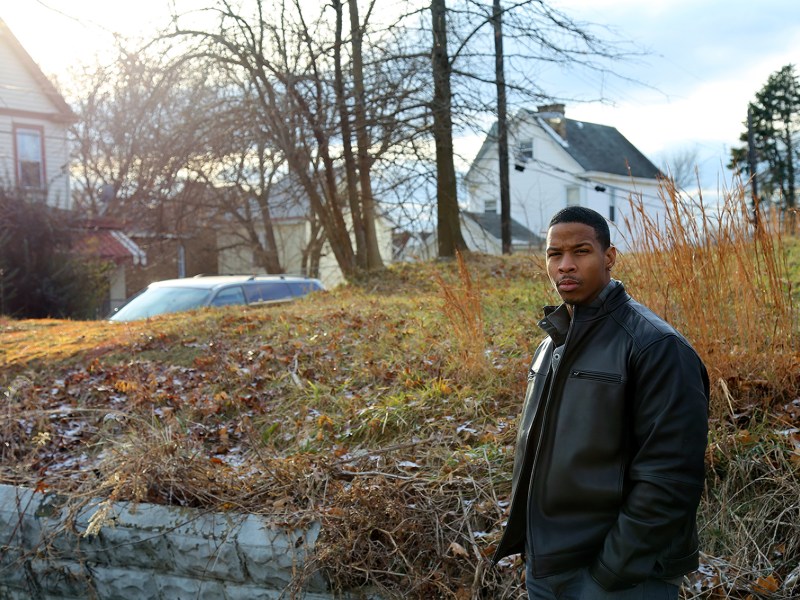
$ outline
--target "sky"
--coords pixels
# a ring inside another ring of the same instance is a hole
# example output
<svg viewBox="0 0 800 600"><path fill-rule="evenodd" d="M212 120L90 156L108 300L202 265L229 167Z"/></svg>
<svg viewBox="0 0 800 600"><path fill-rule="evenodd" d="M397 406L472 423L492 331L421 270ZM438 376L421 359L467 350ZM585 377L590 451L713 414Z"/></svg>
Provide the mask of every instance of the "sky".
<svg viewBox="0 0 800 600"><path fill-rule="evenodd" d="M787 64L800 62L800 7L792 0L559 0L550 3L574 19L609 27L609 35L632 42L643 55L613 67L622 77L591 75L566 71L554 67L541 73L554 95L580 100L604 97L604 102L569 102L566 108L566 117L614 126L661 168L667 160L685 152L695 152L703 189L716 189L731 179L725 167L732 147L738 145L748 104L771 74ZM165 23L170 0L18 0L5 2L0 15L45 73L64 82L69 67L85 62L87 57L110 52L116 31L125 36L143 35ZM463 141L474 146L473 157L480 144L480 138Z"/></svg>
<svg viewBox="0 0 800 600"><path fill-rule="evenodd" d="M593 103L566 108L568 117L615 126L656 164L663 167L663 159L674 157L683 150L696 151L703 188L715 188L731 176L723 167L728 163L731 147L741 145L739 138L744 128L748 104L772 74L787 64L800 63L800 5L794 0L762 0L758 2L729 0L559 0L558 6L575 18L609 25L622 36L636 43L649 53L633 63L621 66L625 75L647 85L638 85L612 81L606 91L611 104ZM601 90L603 81L594 82L595 90Z"/></svg>

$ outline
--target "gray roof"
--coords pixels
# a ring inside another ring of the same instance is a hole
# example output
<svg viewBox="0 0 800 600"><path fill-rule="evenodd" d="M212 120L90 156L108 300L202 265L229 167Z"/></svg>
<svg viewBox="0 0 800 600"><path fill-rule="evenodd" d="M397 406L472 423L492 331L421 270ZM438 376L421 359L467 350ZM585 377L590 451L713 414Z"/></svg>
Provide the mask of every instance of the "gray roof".
<svg viewBox="0 0 800 600"><path fill-rule="evenodd" d="M661 173L657 167L614 127L566 119L566 151L587 171L592 171L627 176L646 178L654 178Z"/></svg>
<svg viewBox="0 0 800 600"><path fill-rule="evenodd" d="M565 151L586 171L654 179L661 174L659 169L624 136L614 127L566 118L566 144L561 144ZM498 130L496 121L490 129L474 161L473 165L485 155L496 141L497 131ZM540 117L537 111L522 109L523 113L530 117Z"/></svg>
<svg viewBox="0 0 800 600"><path fill-rule="evenodd" d="M502 236L501 231L501 215L494 213L480 213L476 212L462 211L462 214L472 219L488 233L495 238L500 240ZM511 236L513 241L529 245L540 245L544 243L544 239L535 234L526 227L512 218L511 220Z"/></svg>

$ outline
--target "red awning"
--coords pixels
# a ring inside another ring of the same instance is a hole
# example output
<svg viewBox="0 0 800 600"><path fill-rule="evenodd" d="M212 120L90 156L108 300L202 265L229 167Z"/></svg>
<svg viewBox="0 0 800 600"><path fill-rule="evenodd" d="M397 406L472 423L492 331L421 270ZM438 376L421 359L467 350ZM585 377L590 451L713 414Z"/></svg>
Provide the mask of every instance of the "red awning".
<svg viewBox="0 0 800 600"><path fill-rule="evenodd" d="M80 237L75 248L78 253L99 258L121 264L129 261L134 265L146 265L147 260L145 252L132 240L120 230L114 229L91 229L85 231Z"/></svg>

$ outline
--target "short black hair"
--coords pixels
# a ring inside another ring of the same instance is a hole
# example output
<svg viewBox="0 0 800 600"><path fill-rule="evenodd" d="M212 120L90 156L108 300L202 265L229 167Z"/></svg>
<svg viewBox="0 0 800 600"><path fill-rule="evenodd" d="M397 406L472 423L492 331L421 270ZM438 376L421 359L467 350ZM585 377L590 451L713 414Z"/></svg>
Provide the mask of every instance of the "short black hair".
<svg viewBox="0 0 800 600"><path fill-rule="evenodd" d="M595 230L596 236L603 250L607 249L611 246L610 231L606 219L599 213L589 208L578 206L569 206L557 212L551 219L549 223L548 228L561 223L581 223L590 226Z"/></svg>

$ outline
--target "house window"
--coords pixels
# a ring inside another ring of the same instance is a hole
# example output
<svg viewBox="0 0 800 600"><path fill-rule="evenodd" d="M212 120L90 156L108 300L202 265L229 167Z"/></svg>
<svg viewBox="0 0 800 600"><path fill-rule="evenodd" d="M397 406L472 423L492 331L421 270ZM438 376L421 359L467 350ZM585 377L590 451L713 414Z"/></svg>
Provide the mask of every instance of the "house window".
<svg viewBox="0 0 800 600"><path fill-rule="evenodd" d="M45 180L44 169L43 128L30 126L15 126L14 131L17 186L24 189L43 189Z"/></svg>
<svg viewBox="0 0 800 600"><path fill-rule="evenodd" d="M497 197L487 197L484 201L484 213L497 213Z"/></svg>
<svg viewBox="0 0 800 600"><path fill-rule="evenodd" d="M517 150L517 157L524 160L529 160L533 158L533 139L527 139L519 142Z"/></svg>
<svg viewBox="0 0 800 600"><path fill-rule="evenodd" d="M576 185L572 185L566 187L566 206L580 206L580 187Z"/></svg>

